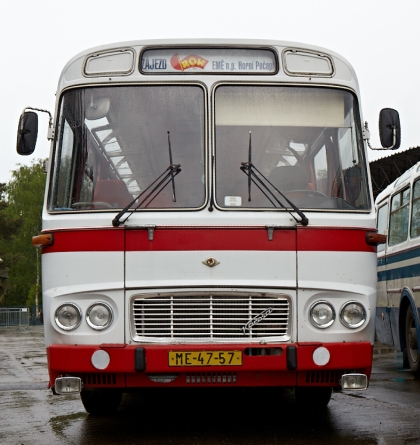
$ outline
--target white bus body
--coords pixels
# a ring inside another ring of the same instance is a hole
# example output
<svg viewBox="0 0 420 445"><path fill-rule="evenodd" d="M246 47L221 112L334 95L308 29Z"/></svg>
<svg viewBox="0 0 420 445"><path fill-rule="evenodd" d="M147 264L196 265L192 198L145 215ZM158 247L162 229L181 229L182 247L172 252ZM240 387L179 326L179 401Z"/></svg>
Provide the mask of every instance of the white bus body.
<svg viewBox="0 0 420 445"><path fill-rule="evenodd" d="M357 78L350 64L340 56L325 49L290 42L197 40L193 41L141 41L98 47L77 55L65 66L58 85L52 148L43 215L43 234L34 241L42 249L44 319L51 387L60 393L80 390L86 408L92 413L115 402L122 390L146 387L211 387L282 386L295 387L298 398L326 405L333 387L365 389L371 372L376 301L376 246L368 237L375 233L375 214L368 171Z"/></svg>
<svg viewBox="0 0 420 445"><path fill-rule="evenodd" d="M419 215L420 207L420 163L417 163L379 194L376 200L378 232L387 235L387 243L378 247L378 285L376 319L376 329L378 340L387 345L404 352L404 362L416 375L420 377L420 364L418 346L420 339L420 326L419 322L420 306L420 219Z"/></svg>

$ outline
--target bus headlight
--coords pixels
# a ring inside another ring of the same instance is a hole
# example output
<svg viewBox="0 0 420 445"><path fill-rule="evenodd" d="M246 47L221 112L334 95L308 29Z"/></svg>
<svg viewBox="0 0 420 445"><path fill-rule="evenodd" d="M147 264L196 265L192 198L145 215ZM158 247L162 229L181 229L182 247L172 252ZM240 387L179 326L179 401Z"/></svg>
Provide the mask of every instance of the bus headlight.
<svg viewBox="0 0 420 445"><path fill-rule="evenodd" d="M58 327L64 330L68 331L76 329L80 325L82 318L82 313L80 308L76 305L72 303L67 303L62 305L56 310L55 315L55 321Z"/></svg>
<svg viewBox="0 0 420 445"><path fill-rule="evenodd" d="M331 304L326 301L317 301L310 307L309 314L310 321L312 325L318 328L324 329L330 326L334 323L336 315L334 309Z"/></svg>
<svg viewBox="0 0 420 445"><path fill-rule="evenodd" d="M349 301L343 305L340 311L340 319L343 325L349 328L353 329L357 328L361 326L365 323L366 319L366 311L362 304L358 302L354 301Z"/></svg>
<svg viewBox="0 0 420 445"><path fill-rule="evenodd" d="M87 311L86 316L86 320L88 324L92 329L99 330L103 330L107 328L112 322L113 318L113 312L111 307L106 303L102 302L98 302L90 306Z"/></svg>

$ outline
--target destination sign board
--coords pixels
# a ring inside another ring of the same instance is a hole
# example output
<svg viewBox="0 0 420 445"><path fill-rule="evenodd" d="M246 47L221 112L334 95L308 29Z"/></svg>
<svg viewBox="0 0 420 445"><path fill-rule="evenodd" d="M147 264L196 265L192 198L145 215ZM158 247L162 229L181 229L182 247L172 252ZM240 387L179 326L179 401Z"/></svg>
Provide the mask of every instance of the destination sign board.
<svg viewBox="0 0 420 445"><path fill-rule="evenodd" d="M277 64L275 55L273 51L268 49L217 48L200 48L168 48L150 49L143 52L140 63L140 71L146 74L198 74L214 74L218 73L223 74L275 74L277 71Z"/></svg>

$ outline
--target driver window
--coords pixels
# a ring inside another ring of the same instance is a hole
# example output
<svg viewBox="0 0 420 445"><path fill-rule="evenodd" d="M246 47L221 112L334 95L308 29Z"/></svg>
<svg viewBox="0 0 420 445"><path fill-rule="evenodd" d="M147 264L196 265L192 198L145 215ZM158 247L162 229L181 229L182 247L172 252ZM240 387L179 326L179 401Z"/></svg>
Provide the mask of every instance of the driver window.
<svg viewBox="0 0 420 445"><path fill-rule="evenodd" d="M58 139L61 141L61 146L59 152L55 159L55 164L53 182L55 184L55 188L57 208L70 208L72 181L72 175L73 165L72 160L75 137L71 127L66 119L62 119L59 129ZM60 178L57 176L60 170Z"/></svg>

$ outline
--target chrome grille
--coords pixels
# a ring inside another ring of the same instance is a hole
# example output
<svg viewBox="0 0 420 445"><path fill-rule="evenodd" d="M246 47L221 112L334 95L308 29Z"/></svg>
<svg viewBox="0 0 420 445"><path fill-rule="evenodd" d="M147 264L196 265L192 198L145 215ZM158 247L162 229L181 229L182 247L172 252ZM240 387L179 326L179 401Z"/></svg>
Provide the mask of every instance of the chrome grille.
<svg viewBox="0 0 420 445"><path fill-rule="evenodd" d="M204 294L196 295L163 295L157 296L145 296L134 298L132 306L132 314L135 334L139 337L153 337L159 339L213 339L217 340L242 339L260 339L264 337L281 337L288 336L289 332L290 302L288 296L275 294L255 295ZM267 314L265 318L250 326L250 322L263 314ZM244 328L248 323L248 328Z"/></svg>

